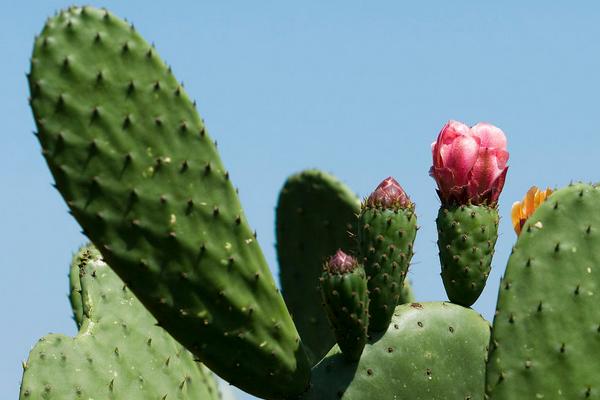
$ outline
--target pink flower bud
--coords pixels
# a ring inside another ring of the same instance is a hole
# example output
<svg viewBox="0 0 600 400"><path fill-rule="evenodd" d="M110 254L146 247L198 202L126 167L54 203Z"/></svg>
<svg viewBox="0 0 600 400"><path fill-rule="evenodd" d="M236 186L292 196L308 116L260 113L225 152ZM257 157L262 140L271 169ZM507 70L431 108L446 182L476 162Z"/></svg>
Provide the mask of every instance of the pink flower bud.
<svg viewBox="0 0 600 400"><path fill-rule="evenodd" d="M411 205L411 201L403 189L393 177L388 177L382 181L367 199L367 204L372 207L395 208L399 207L406 208Z"/></svg>
<svg viewBox="0 0 600 400"><path fill-rule="evenodd" d="M508 168L506 164L510 155L506 149L506 138L501 129L486 123L479 123L471 128L457 121L449 121L441 131L436 141L432 145L433 165L430 170L430 174L435 180L438 186L438 194L443 204L457 203L462 205L467 203L495 205L503 187Z"/></svg>
<svg viewBox="0 0 600 400"><path fill-rule="evenodd" d="M346 273L351 272L358 266L357 262L355 258L345 253L341 249L337 249L339 250L334 255L329 258L324 268L331 273L342 274Z"/></svg>

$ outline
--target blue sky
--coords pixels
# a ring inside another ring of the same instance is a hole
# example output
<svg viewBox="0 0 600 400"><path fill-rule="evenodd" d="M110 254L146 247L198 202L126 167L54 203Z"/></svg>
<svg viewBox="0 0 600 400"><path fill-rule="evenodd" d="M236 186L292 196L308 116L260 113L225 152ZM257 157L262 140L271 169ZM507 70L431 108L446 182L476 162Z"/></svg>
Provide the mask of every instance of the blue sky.
<svg viewBox="0 0 600 400"><path fill-rule="evenodd" d="M508 137L510 156L508 177L500 202L500 236L488 286L474 308L492 320L498 284L515 237L510 224L510 207L531 185L563 187L572 180L597 181L600 134L598 127L600 80L600 6L597 2L535 1L524 2L456 1L418 2L316 1L301 2L189 1L158 2L138 1L90 1L132 21L147 40L152 41L194 98L241 195L242 202L275 274L277 269L274 247L274 207L279 189L288 174L316 166L336 175L364 197L384 178L393 174L415 201L421 227L410 275L419 300L446 300L439 275L434 220L439 205L428 170L431 162L430 145L448 118L471 124L484 120L502 128ZM7 398L17 397L22 362L37 339L49 332L76 333L67 298L67 268L72 253L85 240L60 197L50 186L51 179L33 134L34 124L27 103L28 91L25 78L33 39L48 15L71 3L51 0L22 2L3 0L5 12L0 17L0 116L2 121L0 169L2 224L0 232L0 301L3 321L0 336L0 393Z"/></svg>

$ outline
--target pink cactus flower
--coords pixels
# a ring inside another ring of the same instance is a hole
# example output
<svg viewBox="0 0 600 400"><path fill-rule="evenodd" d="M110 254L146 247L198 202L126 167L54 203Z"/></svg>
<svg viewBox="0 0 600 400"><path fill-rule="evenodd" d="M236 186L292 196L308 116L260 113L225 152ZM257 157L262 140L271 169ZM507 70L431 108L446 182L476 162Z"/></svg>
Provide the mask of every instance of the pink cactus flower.
<svg viewBox="0 0 600 400"><path fill-rule="evenodd" d="M433 165L430 170L430 174L435 180L438 186L438 194L443 204L482 204L495 205L503 188L508 168L506 164L510 155L506 149L506 138L502 130L492 125L485 123L480 123L470 128L466 125L456 121L449 121L440 132L436 142L432 143Z"/></svg>
<svg viewBox="0 0 600 400"><path fill-rule="evenodd" d="M369 206L375 207L379 206L385 208L393 208L397 207L406 208L410 206L411 202L408 196L398 182L392 177L388 177L381 182L368 198L366 202Z"/></svg>

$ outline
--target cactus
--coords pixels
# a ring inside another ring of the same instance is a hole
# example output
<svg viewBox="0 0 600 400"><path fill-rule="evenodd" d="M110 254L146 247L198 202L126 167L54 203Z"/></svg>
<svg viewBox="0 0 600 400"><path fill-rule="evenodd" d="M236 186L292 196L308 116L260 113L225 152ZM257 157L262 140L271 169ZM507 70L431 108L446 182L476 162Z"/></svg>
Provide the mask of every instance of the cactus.
<svg viewBox="0 0 600 400"><path fill-rule="evenodd" d="M29 78L32 106L44 155L60 191L72 213L107 261L165 329L223 378L252 393L269 398L278 398L302 392L308 383L310 369L295 328L272 278L259 246L244 216L235 190L192 102L153 48L128 24L107 11L86 7L69 9L50 19L35 42Z"/></svg>
<svg viewBox="0 0 600 400"><path fill-rule="evenodd" d="M79 333L75 338L54 334L42 338L31 351L28 361L24 365L24 372L20 395L20 400L81 398L90 399L165 399L216 400L220 398L217 385L210 371L195 361L193 356L174 340L161 328L156 325L156 321L108 266L93 247L88 245L82 248L76 255L71 267L71 299L79 298L74 307L75 318L78 323Z"/></svg>
<svg viewBox="0 0 600 400"><path fill-rule="evenodd" d="M384 180L362 205L358 221L358 232L360 260L364 265L369 280L370 302L369 308L370 318L370 330L377 332L386 330L395 308L399 301L401 291L413 253L413 243L415 239L417 228L416 215L414 211L414 207L398 183L391 177Z"/></svg>
<svg viewBox="0 0 600 400"><path fill-rule="evenodd" d="M507 173L506 137L500 129L483 122L472 127L450 120L432 146L433 164L431 169L442 205L437 220L442 278L451 302L399 304L413 296L406 279L417 229L414 205L395 180L388 178L361 204L348 188L333 177L313 169L288 178L277 204L277 249L286 308L213 143L187 94L157 53L131 26L105 10L72 7L49 19L34 46L29 79L32 106L42 150L60 192L74 216L98 250L85 248L72 267L70 300L80 332L76 339L51 334L35 346L25 367L21 399L97 398L215 398L219 396L212 375L199 361L236 386L265 399L464 399L595 398L600 396L599 328L600 312L593 302L600 280L596 266L600 264L600 187L578 184L551 194L530 190L528 201L513 210L513 225L520 235L502 281L489 351L490 325L470 308L486 285L497 237L498 217L497 204ZM358 263L340 254L322 267L326 257L340 247L357 256ZM336 338L325 320L329 316Z"/></svg>
<svg viewBox="0 0 600 400"><path fill-rule="evenodd" d="M441 276L450 301L465 306L470 306L477 300L484 288L491 269L491 263L498 234L499 215L496 208L483 205L461 205L459 206L441 207L436 220L438 232L438 240L439 256L442 268Z"/></svg>
<svg viewBox="0 0 600 400"><path fill-rule="evenodd" d="M501 284L494 324L488 365L487 394L491 400L537 398L594 399L600 397L600 309L596 298L600 288L600 188L584 184L575 184L554 193L528 218L514 248Z"/></svg>
<svg viewBox="0 0 600 400"><path fill-rule="evenodd" d="M401 399L420 400L443 399L482 400L485 381L485 360L490 331L488 323L477 313L454 304L433 302L405 304L397 307L389 327L385 333L372 337L363 352L361 359L356 363L348 363L341 356L339 348L335 347L313 370L311 389L303 396L305 400L340 399L350 400L371 399Z"/></svg>
<svg viewBox="0 0 600 400"><path fill-rule="evenodd" d="M339 248L350 250L355 248L356 215L359 211L360 201L347 186L331 175L317 170L307 170L289 177L281 190L277 204L276 215L277 254L280 268L280 278L283 296L307 351L315 364L328 352L335 343L335 338L330 330L326 314L322 307L318 284L324 261Z"/></svg>
<svg viewBox="0 0 600 400"><path fill-rule="evenodd" d="M333 328L337 342L345 358L351 361L359 360L367 339L369 299L367 289L367 280L363 267L358 264L355 258L346 254L341 249L324 264L324 270L320 280L320 286L324 305Z"/></svg>

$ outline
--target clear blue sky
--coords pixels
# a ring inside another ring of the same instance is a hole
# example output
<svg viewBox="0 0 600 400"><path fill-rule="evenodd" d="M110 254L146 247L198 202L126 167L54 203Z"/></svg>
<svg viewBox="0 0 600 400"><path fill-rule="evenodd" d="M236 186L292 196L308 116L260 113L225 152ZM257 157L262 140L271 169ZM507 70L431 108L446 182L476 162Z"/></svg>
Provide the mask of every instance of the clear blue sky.
<svg viewBox="0 0 600 400"><path fill-rule="evenodd" d="M599 179L600 135L599 123L600 63L600 7L597 2L535 1L428 1L418 2L316 1L301 2L197 1L116 1L92 2L132 21L148 41L153 41L192 97L197 99L199 109L219 147L273 271L277 271L274 249L274 208L278 192L287 175L314 166L332 172L365 197L385 176L394 175L416 203L421 228L410 274L419 300L446 300L439 275L434 220L438 207L433 180L426 175L431 162L430 145L448 118L471 124L484 120L502 128L508 136L511 164L500 204L500 236L488 286L474 308L492 320L498 284L515 237L510 224L510 206L532 185L564 186L572 180L595 181ZM0 115L2 123L0 169L1 196L0 307L2 314L0 340L0 398L17 398L22 362L37 339L49 332L76 333L67 298L67 268L72 252L85 241L58 194L49 186L52 181L32 132L34 125L27 103L26 73L34 35L40 31L47 16L70 3L62 1L4 1L0 21Z"/></svg>

